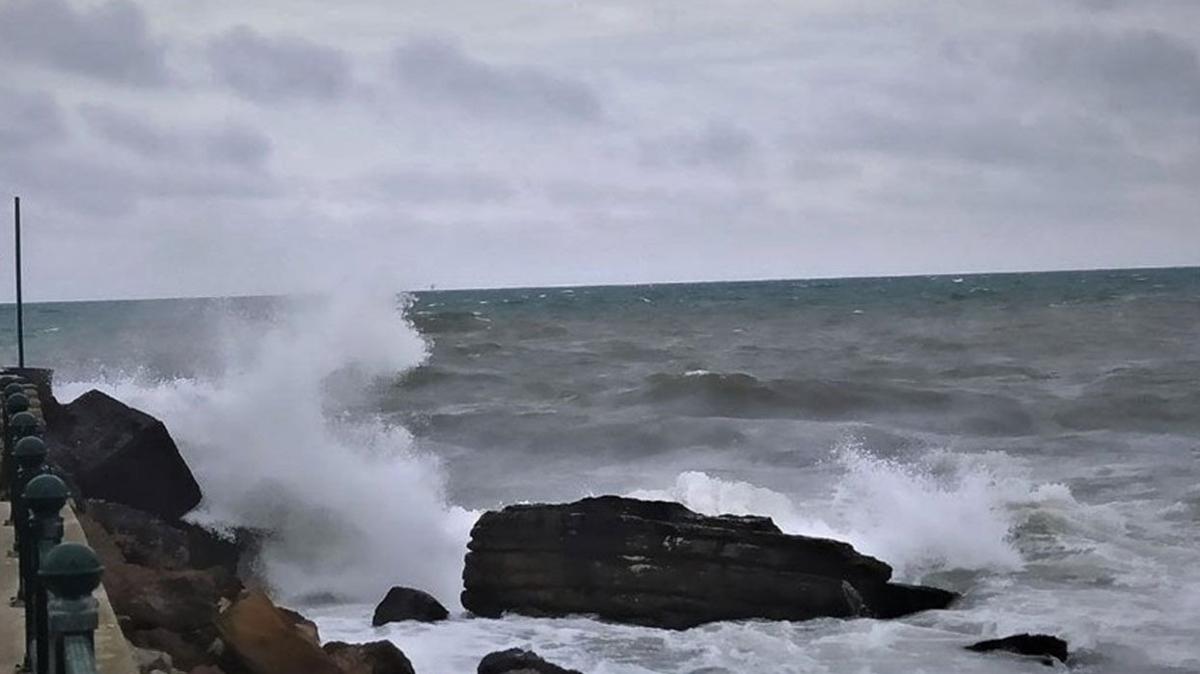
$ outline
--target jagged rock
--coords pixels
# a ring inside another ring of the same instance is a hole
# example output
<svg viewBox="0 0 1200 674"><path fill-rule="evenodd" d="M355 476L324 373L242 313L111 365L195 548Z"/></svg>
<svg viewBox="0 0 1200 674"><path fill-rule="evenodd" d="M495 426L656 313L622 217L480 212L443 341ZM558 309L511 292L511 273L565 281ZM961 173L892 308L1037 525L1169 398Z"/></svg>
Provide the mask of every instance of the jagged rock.
<svg viewBox="0 0 1200 674"><path fill-rule="evenodd" d="M158 673L171 674L177 671L170 655L164 652L150 649L134 647L132 653L140 674L153 674Z"/></svg>
<svg viewBox="0 0 1200 674"><path fill-rule="evenodd" d="M321 642L317 625L298 612L282 607L277 607L287 622L298 634L317 647L321 647Z"/></svg>
<svg viewBox="0 0 1200 674"><path fill-rule="evenodd" d="M527 651L517 648L491 653L482 659L477 669L477 674L582 674L578 671L566 669L548 662L532 651Z"/></svg>
<svg viewBox="0 0 1200 674"><path fill-rule="evenodd" d="M1019 634L998 639L981 641L965 648L977 652L1003 651L1026 656L1034 656L1040 658L1043 664L1052 665L1054 658L1066 664L1069 655L1067 642L1057 637L1040 634Z"/></svg>
<svg viewBox="0 0 1200 674"><path fill-rule="evenodd" d="M262 592L252 591L246 593L217 617L216 625L222 640L236 657L238 662L253 674L281 674L285 673L324 674L344 674L331 657L309 641L296 630L285 615Z"/></svg>
<svg viewBox="0 0 1200 674"><path fill-rule="evenodd" d="M223 568L233 575L237 571L240 554L238 544L200 527L182 521L166 522L150 514L122 504L93 499L84 502L85 517L95 522L106 530L120 549L125 562L166 570Z"/></svg>
<svg viewBox="0 0 1200 674"><path fill-rule="evenodd" d="M680 629L718 620L762 618L788 620L866 615L896 616L930 608L943 608L957 596L950 592L890 583L891 567L839 541L783 534L769 518L746 516L702 516L676 503L605 496L564 504L519 505L483 514L472 530L464 572L463 606L479 616L496 617L507 611L534 616L592 614L619 622Z"/></svg>
<svg viewBox="0 0 1200 674"><path fill-rule="evenodd" d="M47 430L49 461L67 474L87 498L101 499L127 505L169 521L175 521L199 504L202 496L199 487L163 423L94 389L61 408L56 423L49 424Z"/></svg>
<svg viewBox="0 0 1200 674"><path fill-rule="evenodd" d="M330 642L322 648L329 655L345 674L415 674L413 667L402 651L389 641L378 641L362 644L349 644L342 642Z"/></svg>
<svg viewBox="0 0 1200 674"><path fill-rule="evenodd" d="M424 591L403 587L392 587L375 609L372 620L372 625L377 627L388 623L409 620L432 622L443 620L449 616L447 609L435 598Z"/></svg>
<svg viewBox="0 0 1200 674"><path fill-rule="evenodd" d="M123 626L124 633L131 644L137 647L168 653L176 666L185 670L197 667L213 661L213 657L195 641L204 639L189 632L189 639L175 632L162 628L135 631L127 629ZM215 636L215 629L210 629L209 633Z"/></svg>

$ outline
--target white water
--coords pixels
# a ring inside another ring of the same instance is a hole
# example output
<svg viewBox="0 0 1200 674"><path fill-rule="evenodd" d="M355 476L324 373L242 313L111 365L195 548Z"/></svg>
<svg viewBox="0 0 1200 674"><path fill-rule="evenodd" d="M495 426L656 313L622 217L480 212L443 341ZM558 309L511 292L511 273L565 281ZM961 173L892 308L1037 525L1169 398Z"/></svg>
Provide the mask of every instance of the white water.
<svg viewBox="0 0 1200 674"><path fill-rule="evenodd" d="M689 470L666 484L644 484L636 473L627 477L633 494L678 500L701 512L767 514L787 532L841 538L895 566L900 579L940 583L967 592L959 607L887 623L870 620L718 624L680 633L604 624L588 620L468 619L460 614L446 624L369 627L370 605L393 583L422 587L457 608L464 545L475 514L446 503L442 469L436 458L416 452L406 429L344 412L373 377L404 371L425 359L426 346L385 294L359 293L309 305L267 329L226 316L227 364L216 378L151 381L134 377L60 385L64 399L96 386L165 420L206 493L197 519L214 526L248 526L274 532L263 551L261 571L280 597L302 603L308 597L333 594L348 603L309 609L328 639L359 641L390 637L406 651L422 674L471 671L483 653L512 646L532 647L555 661L592 673L699 672L793 672L1044 671L1041 666L1012 658L969 655L959 647L979 638L1024 631L1046 631L1066 636L1082 654L1082 671L1199 671L1200 575L1196 569L1195 535L1179 535L1195 503L1083 505L1060 483L1033 479L1023 462L1003 453L963 455L941 450L904 462L877 458L863 447L835 447L824 492L784 493Z"/></svg>
<svg viewBox="0 0 1200 674"><path fill-rule="evenodd" d="M351 379L362 389L376 375L391 375L419 364L426 356L426 346L386 293L342 293L337 301L321 300L306 305L267 328L225 315L227 358L223 374L215 381L189 379L149 382L133 378L96 382L77 382L58 387L66 399L94 386L165 421L202 487L205 499L193 519L213 527L241 526L272 532L261 554L261 573L283 599L321 594L365 602L395 583L426 588L450 605L457 603L463 547L475 515L445 503L441 468L436 458L415 453L407 430L372 419L352 421L339 411L347 400L329 398L330 389L355 390L355 386L330 386L331 379Z"/></svg>

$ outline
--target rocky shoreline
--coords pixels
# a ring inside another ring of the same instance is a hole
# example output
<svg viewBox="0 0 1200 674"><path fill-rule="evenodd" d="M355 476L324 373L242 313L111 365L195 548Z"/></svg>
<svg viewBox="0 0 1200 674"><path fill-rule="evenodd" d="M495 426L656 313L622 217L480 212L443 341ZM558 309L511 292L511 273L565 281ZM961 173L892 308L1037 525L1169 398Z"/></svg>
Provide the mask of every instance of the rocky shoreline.
<svg viewBox="0 0 1200 674"><path fill-rule="evenodd" d="M581 614L615 622L684 630L711 621L748 619L803 620L817 617L886 619L951 606L958 595L946 590L891 582L892 567L839 541L783 534L768 517L703 516L675 503L605 496L564 504L517 505L481 515L472 532L465 559L462 605L473 615L489 619L508 613L547 617ZM73 488L78 519L105 567L103 583L126 638L136 647L142 670L167 674L410 674L415 670L402 651L386 640L364 644L322 643L315 625L295 612L276 606L252 571L258 531L236 531L223 537L181 519L201 502L202 492L163 423L96 390L64 405L53 399L47 371L38 381L44 392L48 461ZM450 615L436 599L417 589L392 587L369 620L376 626L399 620L441 621ZM528 652L515 649L484 656L479 673L569 672ZM987 643L975 650L1003 650L1065 661L1066 643L1037 635L1019 642ZM1030 643L1050 648L1049 655L1030 652Z"/></svg>

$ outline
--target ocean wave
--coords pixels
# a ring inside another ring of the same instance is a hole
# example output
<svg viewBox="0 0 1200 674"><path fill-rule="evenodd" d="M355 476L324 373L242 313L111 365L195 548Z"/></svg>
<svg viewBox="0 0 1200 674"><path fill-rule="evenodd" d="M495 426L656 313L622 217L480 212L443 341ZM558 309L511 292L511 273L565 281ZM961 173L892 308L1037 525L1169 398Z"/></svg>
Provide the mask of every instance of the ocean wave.
<svg viewBox="0 0 1200 674"><path fill-rule="evenodd" d="M423 334L437 334L471 332L488 329L491 322L477 312L461 311L409 311L409 318L417 329Z"/></svg>
<svg viewBox="0 0 1200 674"><path fill-rule="evenodd" d="M648 404L672 406L677 412L699 416L719 416L743 418L845 418L864 411L935 411L948 409L952 397L942 392L924 389L863 382L811 379L789 379L761 380L747 373L722 373L703 370L695 370L680 374L657 373L646 377L645 386L636 394L640 400Z"/></svg>

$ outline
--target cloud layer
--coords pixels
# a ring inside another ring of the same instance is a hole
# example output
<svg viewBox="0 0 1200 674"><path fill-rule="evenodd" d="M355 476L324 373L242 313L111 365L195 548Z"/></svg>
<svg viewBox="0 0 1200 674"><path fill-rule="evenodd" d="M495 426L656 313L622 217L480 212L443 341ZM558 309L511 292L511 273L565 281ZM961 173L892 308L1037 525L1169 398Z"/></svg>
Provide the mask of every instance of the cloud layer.
<svg viewBox="0 0 1200 674"><path fill-rule="evenodd" d="M673 0L579 4L445 0L398 14L388 2L320 6L301 14L271 3L138 3L121 0L9 0L0 14L0 184L25 197L32 259L53 260L30 270L32 295L50 298L256 293L329 289L345 267L378 269L403 287L521 285L1183 264L1200 264L1200 34L1200 5L1175 0L963 3L951 7L876 0L854 10L835 2L707 4Z"/></svg>

